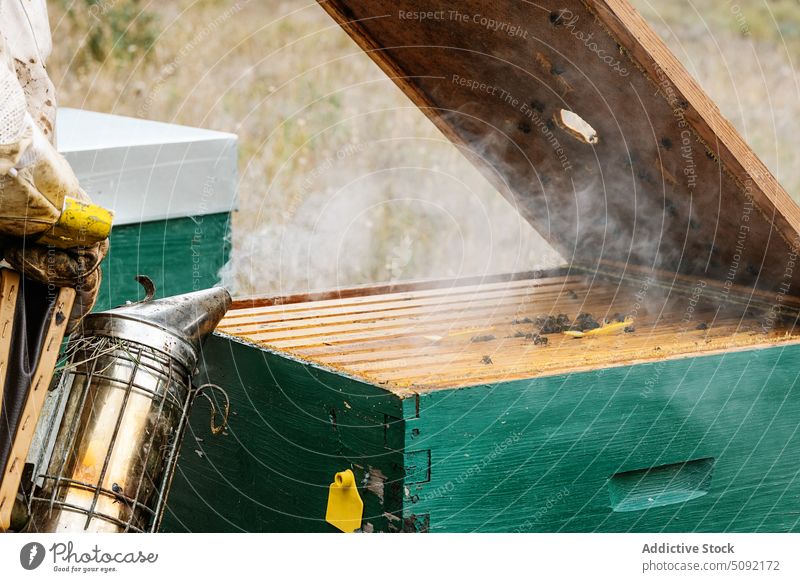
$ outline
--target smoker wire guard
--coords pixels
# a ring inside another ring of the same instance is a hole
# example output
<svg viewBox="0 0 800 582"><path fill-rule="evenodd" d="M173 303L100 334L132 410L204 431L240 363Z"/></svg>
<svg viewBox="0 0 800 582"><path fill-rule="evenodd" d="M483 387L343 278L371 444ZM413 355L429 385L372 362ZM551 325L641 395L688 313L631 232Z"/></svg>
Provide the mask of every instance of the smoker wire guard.
<svg viewBox="0 0 800 582"><path fill-rule="evenodd" d="M112 312L91 314L85 320L81 335L70 340L63 360L67 362L57 385L58 393L55 410L68 405L74 390L80 387L74 380L84 377L79 405L70 419L55 414L47 425L27 505L29 520L25 529L36 531L35 517L49 516L55 510L86 515L85 531L95 518L112 524L124 532L157 532L161 523L192 406L199 395L207 399L211 407L210 429L213 435L219 435L227 425L230 403L227 393L216 384L193 385L192 378L199 356L200 348L157 323L139 320ZM88 395L100 385L112 389L124 389L125 393L96 484L51 472L59 449L64 449L59 468L63 471L67 467L68 456L74 453ZM151 425L150 446L143 462L139 457L140 474L134 495L102 486L114 448L120 435L120 428L132 391L147 395L153 403L150 410L158 409L158 415ZM160 423L170 419L164 412L166 404L179 413L166 449L161 455L162 466L157 470L147 471L148 462ZM97 506L101 496L113 499L129 508L127 521L99 511ZM92 492L92 502L88 508L68 503L63 499L72 489ZM105 373L114 365L130 365L130 371L126 382ZM71 425L66 433L68 441L60 446L54 442L50 458L46 444L51 442L68 421ZM155 293L151 282L143 277L137 277L147 292L145 299L135 305L149 303ZM156 390L136 382L138 373L149 374L155 381ZM151 476L158 477L151 492L140 497L144 481ZM214 399L206 392L210 389L218 391L225 400L220 414ZM97 371L97 363L106 357L109 361L105 368ZM215 423L219 415L222 423ZM42 470L46 461L48 470ZM49 490L49 495L40 495Z"/></svg>

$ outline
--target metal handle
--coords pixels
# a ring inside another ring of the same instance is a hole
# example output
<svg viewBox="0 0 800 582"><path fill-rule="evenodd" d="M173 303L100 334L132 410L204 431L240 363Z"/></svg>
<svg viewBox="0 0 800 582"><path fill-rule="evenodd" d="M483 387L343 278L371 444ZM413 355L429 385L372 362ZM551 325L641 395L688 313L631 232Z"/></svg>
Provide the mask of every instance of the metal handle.
<svg viewBox="0 0 800 582"><path fill-rule="evenodd" d="M210 429L213 435L217 435L223 432L227 426L230 412L230 400L226 391L216 384L209 383L196 387L196 395L204 397L209 403L211 408ZM222 413L222 423L218 425L214 423L218 416L217 406L213 399L204 391L207 389L212 389L222 394L225 400L224 409Z"/></svg>

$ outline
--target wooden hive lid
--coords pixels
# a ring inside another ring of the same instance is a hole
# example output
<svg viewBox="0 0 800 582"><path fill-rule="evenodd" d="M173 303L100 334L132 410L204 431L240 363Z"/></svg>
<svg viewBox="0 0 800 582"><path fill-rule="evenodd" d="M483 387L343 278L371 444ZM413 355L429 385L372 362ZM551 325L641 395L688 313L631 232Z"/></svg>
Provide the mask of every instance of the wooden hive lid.
<svg viewBox="0 0 800 582"><path fill-rule="evenodd" d="M800 270L793 267L800 223L799 208L643 19L625 0L462 1L455 3L438 0L320 0L321 4L392 79L466 155L535 228L569 260L590 267L635 265L782 294L794 292ZM562 110L576 113L596 131L597 143L588 143L560 116Z"/></svg>

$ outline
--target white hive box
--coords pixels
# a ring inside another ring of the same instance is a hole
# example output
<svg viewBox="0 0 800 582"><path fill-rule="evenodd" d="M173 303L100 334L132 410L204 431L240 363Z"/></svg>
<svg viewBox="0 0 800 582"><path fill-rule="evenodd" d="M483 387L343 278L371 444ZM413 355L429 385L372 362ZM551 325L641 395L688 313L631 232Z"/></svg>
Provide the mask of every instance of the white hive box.
<svg viewBox="0 0 800 582"><path fill-rule="evenodd" d="M139 273L150 276L157 284L160 296L176 294L211 286L218 282L218 272L228 259L230 249L229 234L230 213L235 209L237 184L237 138L234 134L74 109L60 109L58 116L58 147L73 167L83 187L96 203L115 211L115 224L112 236L112 250L104 266L103 292L98 307L102 308L139 298L139 288L132 278Z"/></svg>

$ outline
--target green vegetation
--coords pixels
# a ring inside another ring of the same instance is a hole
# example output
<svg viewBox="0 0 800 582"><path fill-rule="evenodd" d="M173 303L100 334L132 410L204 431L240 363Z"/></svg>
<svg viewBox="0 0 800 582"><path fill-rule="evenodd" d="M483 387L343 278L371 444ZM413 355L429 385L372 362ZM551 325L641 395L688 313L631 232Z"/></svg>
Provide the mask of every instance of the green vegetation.
<svg viewBox="0 0 800 582"><path fill-rule="evenodd" d="M158 16L143 0L60 0L59 7L71 26L84 33L79 47L74 52L75 65L79 67L90 67L100 63L112 62L121 65L127 65L133 60L147 53L153 46L159 33L158 24Z"/></svg>

